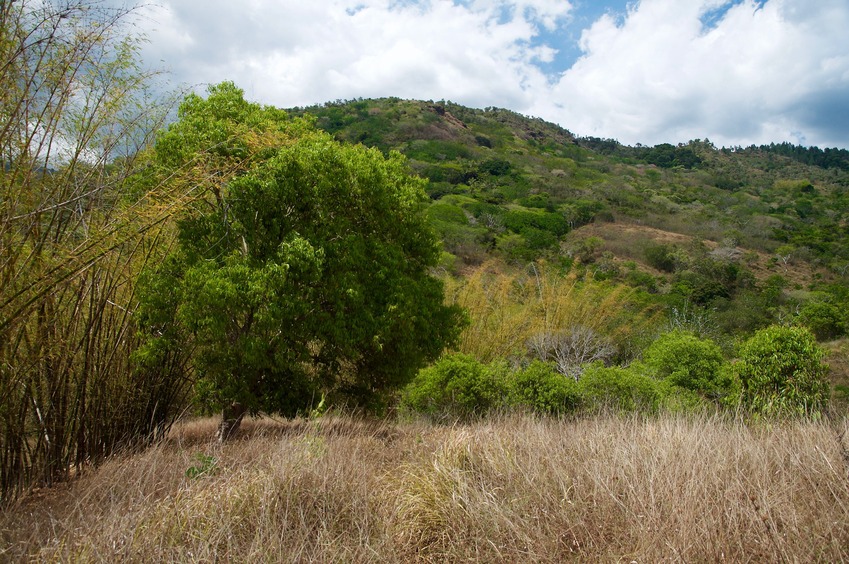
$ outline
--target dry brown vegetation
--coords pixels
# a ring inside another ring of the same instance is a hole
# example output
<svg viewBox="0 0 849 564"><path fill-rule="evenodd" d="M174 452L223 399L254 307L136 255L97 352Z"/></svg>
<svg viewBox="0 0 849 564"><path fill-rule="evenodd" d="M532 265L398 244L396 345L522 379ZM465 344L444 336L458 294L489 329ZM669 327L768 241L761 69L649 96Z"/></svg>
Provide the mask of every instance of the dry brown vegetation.
<svg viewBox="0 0 849 564"><path fill-rule="evenodd" d="M720 246L716 241L640 224L619 222L615 223L599 222L583 226L575 230L569 235L568 240L573 243L592 237L599 237L603 242L598 249L599 253L608 251L621 260L631 260L637 262L641 269L655 275L663 274L646 263L645 250L649 244L661 244L675 246L685 249L701 244L711 251ZM831 280L835 277L826 268L816 268L807 262L799 261L773 264L771 260L776 255L759 250L736 247L741 262L749 269L757 280L761 282L774 275L781 275L792 285L808 287L817 279Z"/></svg>
<svg viewBox="0 0 849 564"><path fill-rule="evenodd" d="M211 441L216 423L212 419L182 424L164 442L141 453L119 457L65 485L34 493L0 515L0 558L10 560L115 561L433 561L839 561L849 559L849 423L824 421L750 425L720 417L625 418L606 416L570 421L511 415L462 426L373 422L330 416L314 422L247 421L239 439L222 446ZM209 472L190 478L186 472L199 464L199 453L216 459Z"/></svg>

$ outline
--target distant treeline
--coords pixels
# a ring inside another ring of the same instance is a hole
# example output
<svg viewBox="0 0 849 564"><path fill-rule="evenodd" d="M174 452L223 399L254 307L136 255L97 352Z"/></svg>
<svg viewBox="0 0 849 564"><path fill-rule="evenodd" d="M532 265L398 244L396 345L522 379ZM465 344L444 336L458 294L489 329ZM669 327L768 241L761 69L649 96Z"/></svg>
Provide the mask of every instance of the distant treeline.
<svg viewBox="0 0 849 564"><path fill-rule="evenodd" d="M701 164L701 160L689 145L693 143L675 145L664 143L651 147L638 144L632 147L620 143L614 139L608 139L593 137L582 137L577 139L578 144L602 154L632 159L665 168L679 167L693 168ZM783 156L808 165L826 168L838 168L842 170L849 170L849 150L834 148L821 149L815 146L810 147L785 142L766 145L751 145L744 148L739 146L720 149L725 153L739 153L746 154L765 153Z"/></svg>
<svg viewBox="0 0 849 564"><path fill-rule="evenodd" d="M844 170L849 170L849 150L834 148L821 149L815 146L811 147L806 147L799 145L794 145L788 142L778 144L774 143L758 146L752 145L745 148L723 148L723 152L739 152L748 153L763 152L781 155L805 164L825 168L838 168Z"/></svg>
<svg viewBox="0 0 849 564"><path fill-rule="evenodd" d="M624 145L613 139L605 139L594 137L583 137L576 140L579 145L605 155L613 155L655 165L662 168L669 168L680 167L689 169L694 168L701 164L701 160L691 147L683 144L675 145L664 143L652 147L639 144L633 147Z"/></svg>

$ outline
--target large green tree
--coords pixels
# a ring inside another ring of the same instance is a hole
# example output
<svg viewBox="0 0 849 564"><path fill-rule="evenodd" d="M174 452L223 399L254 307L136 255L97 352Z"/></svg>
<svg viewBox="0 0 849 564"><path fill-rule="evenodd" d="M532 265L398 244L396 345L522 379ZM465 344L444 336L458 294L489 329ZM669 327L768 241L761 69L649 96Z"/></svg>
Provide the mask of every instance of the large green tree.
<svg viewBox="0 0 849 564"><path fill-rule="evenodd" d="M148 272L142 285L140 316L150 338L141 360L152 362L165 351L177 348L187 353L200 397L207 405L234 409L224 417L240 418L243 409L292 415L311 406L323 395L368 407L411 379L418 369L455 341L464 318L460 308L444 305L442 283L428 272L437 263L440 247L421 212L424 181L409 175L402 155L342 144L300 122L294 129L280 112L246 103L236 87L227 84L213 88L206 101L194 96L181 108L180 121L161 137L157 150L159 166L186 171L188 162L202 162L213 195L200 201L179 223L178 248L157 270ZM250 139L269 131L289 133L274 136L275 144L250 144ZM216 166L227 173L226 181L215 180ZM194 151L208 156L199 159L185 148L194 144Z"/></svg>

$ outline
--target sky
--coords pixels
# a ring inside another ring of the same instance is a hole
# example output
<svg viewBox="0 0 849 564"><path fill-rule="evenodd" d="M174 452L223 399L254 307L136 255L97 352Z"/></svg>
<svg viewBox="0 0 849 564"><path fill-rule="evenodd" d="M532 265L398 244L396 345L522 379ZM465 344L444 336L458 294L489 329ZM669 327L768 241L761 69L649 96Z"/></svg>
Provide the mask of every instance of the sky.
<svg viewBox="0 0 849 564"><path fill-rule="evenodd" d="M701 138L726 147L787 141L808 146L849 148L849 0L192 0L153 0L138 13L138 24L149 39L141 54L146 64L168 70L171 83L203 92L207 85L232 79L251 101L287 108L343 99L389 97L424 100L447 100L474 108L501 107L556 123L577 135L612 138L629 145L685 142Z"/></svg>

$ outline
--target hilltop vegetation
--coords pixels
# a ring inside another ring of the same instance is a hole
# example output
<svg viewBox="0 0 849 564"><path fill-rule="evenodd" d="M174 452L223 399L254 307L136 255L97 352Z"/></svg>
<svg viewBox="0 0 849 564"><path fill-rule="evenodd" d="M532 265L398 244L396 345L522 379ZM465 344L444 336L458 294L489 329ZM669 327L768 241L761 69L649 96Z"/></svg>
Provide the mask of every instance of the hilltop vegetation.
<svg viewBox="0 0 849 564"><path fill-rule="evenodd" d="M498 108L475 110L447 102L417 102L390 98L335 103L292 111L297 114L308 113L316 116L316 124L341 140L405 153L412 170L431 181L428 190L436 209L431 212L436 226L447 237L446 248L471 265L483 253L494 250L506 258L536 258L556 249L564 233L592 222L613 221L655 227L720 245L793 258L785 262L800 261L830 281L846 273L849 256L847 249L847 196L849 173L845 169L846 150L799 149L788 144L719 150L707 140L695 140L681 146L626 147L612 140L577 138L560 127ZM820 154L837 155L831 160L809 157Z"/></svg>
<svg viewBox="0 0 849 564"><path fill-rule="evenodd" d="M796 148L788 144L720 150L704 139L677 146L625 147L612 140L578 138L558 126L496 108L477 110L446 102L417 102L391 98L332 103L293 111L315 115L317 124L340 139L406 154L411 170L429 180L430 221L444 241L445 265L455 273L495 256L516 265L542 259L566 269L577 267L591 272L595 279L616 279L719 313L738 309L743 301L755 320L728 320L728 331L749 330L775 318L781 305L787 312L814 298L841 305L846 298L839 286L849 272L848 173L840 163L847 151ZM771 287L772 315L753 301Z"/></svg>

